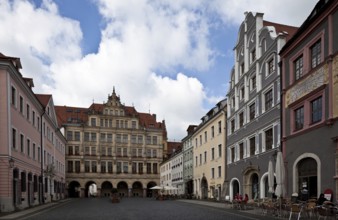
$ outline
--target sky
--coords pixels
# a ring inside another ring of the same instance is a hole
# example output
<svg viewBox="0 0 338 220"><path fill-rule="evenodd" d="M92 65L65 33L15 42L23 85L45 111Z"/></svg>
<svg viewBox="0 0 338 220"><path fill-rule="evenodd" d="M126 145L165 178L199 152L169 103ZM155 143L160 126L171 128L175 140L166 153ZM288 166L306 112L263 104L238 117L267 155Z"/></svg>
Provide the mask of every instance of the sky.
<svg viewBox="0 0 338 220"><path fill-rule="evenodd" d="M76 107L88 107L93 103L105 103L115 87L116 93L120 96L121 102L127 106L134 106L138 112L157 114L157 121L165 120L169 141L181 141L187 134L188 125L197 125L201 123L201 118L220 101L225 98L228 88L230 72L234 64L233 49L236 43L239 27L245 18L244 13L247 11L264 13L264 20L294 26L300 26L310 14L318 0L285 0L281 1L261 0L0 0L0 52L6 56L19 57L23 67L21 72L24 77L33 78L35 86L33 92L40 94L53 94L54 105L64 105Z"/></svg>

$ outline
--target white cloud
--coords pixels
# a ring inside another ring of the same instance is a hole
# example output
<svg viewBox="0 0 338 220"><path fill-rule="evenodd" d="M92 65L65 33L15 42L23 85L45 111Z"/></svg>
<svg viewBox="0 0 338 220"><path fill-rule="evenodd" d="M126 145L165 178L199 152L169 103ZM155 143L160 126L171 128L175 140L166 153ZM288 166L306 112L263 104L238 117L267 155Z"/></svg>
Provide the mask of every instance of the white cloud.
<svg viewBox="0 0 338 220"><path fill-rule="evenodd" d="M219 13L225 23L238 25L243 21L244 17L244 12L248 11L255 12L259 12L264 13L264 19L269 21L293 26L300 26L308 16L318 0L296 0L298 1L290 0L279 1L261 0L254 0L256 1L248 0L214 0L210 5L211 8Z"/></svg>
<svg viewBox="0 0 338 220"><path fill-rule="evenodd" d="M214 63L214 56L220 56L210 44L210 28L215 27L214 20L221 17L225 23L233 22L237 26L244 18L244 11L249 10L265 12L265 19L277 22L299 22L307 16L314 4L314 0L292 1L293 7L287 7L287 3L272 2L268 0L251 1L247 0L216 0L212 1L204 0L187 0L183 1L175 0L161 0L157 1L139 0L96 0L99 10L107 26L102 30L102 37L97 54L82 55L81 46L82 34L79 21L72 20L61 16L55 3L51 0L44 0L42 6L35 6L28 0L0 0L0 26L7 31L0 32L0 51L6 55L20 57L23 64L23 75L34 78L37 93L53 93L55 103L59 105L67 105L88 107L93 99L98 103L105 102L114 85L122 101L128 106L134 105L138 111L156 113L158 121L165 118L170 139L181 140L186 134L186 130L189 124L198 124L201 118L208 110L203 108L203 102L214 103L218 102L223 97L216 95L208 98L208 92L210 88L206 88L197 78L188 76L175 70L178 66L193 71L207 71ZM226 87L227 83L222 75L219 83ZM229 53L224 50L223 55Z"/></svg>

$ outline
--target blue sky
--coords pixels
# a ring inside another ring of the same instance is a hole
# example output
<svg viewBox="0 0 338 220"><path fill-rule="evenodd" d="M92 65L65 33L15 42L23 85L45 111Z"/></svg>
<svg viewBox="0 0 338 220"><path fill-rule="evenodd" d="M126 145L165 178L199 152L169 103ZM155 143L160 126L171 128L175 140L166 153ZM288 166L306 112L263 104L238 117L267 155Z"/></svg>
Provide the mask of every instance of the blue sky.
<svg viewBox="0 0 338 220"><path fill-rule="evenodd" d="M203 115L226 95L230 71L234 63L233 52L239 27L244 18L244 11L263 12L265 20L297 26L302 24L318 0L279 1L261 0L188 0L180 1L164 0L0 0L0 26L7 30L0 33L0 52L6 55L20 58L23 65L22 74L26 77L33 77L35 84L34 92L52 94L56 105L87 107L93 102L102 103L106 101L114 86L123 103L130 106L134 105L138 111L156 113L158 120L166 120L169 139L178 141L185 137L187 127L191 124L199 124Z"/></svg>

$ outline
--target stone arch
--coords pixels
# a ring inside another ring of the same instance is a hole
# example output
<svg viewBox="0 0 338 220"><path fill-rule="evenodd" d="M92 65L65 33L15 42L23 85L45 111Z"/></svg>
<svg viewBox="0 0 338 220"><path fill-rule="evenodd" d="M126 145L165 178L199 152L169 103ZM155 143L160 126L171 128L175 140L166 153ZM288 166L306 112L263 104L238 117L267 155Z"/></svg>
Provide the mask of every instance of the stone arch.
<svg viewBox="0 0 338 220"><path fill-rule="evenodd" d="M157 185L159 185L155 182L152 181L148 183L147 186L147 190L146 194L147 192L146 196L148 197L152 197L156 196L158 192L150 189L151 188Z"/></svg>
<svg viewBox="0 0 338 220"><path fill-rule="evenodd" d="M317 197L318 197L321 191L321 163L320 159L316 154L310 153L305 153L301 155L294 161L292 169L293 170L292 179L292 193L297 192L298 194L299 190L299 171L298 166L300 161L307 158L311 158L315 160L317 164Z"/></svg>
<svg viewBox="0 0 338 220"><path fill-rule="evenodd" d="M207 199L208 197L208 182L205 176L203 176L203 178L201 180L201 199Z"/></svg>
<svg viewBox="0 0 338 220"><path fill-rule="evenodd" d="M117 188L118 192L121 197L125 197L126 196L127 198L128 194L128 184L124 181L120 181L119 183L118 181Z"/></svg>
<svg viewBox="0 0 338 220"><path fill-rule="evenodd" d="M267 197L272 195L268 193L268 172L267 172L263 174L260 180L260 194L261 198L264 198ZM274 190L276 187L276 178L274 174Z"/></svg>
<svg viewBox="0 0 338 220"><path fill-rule="evenodd" d="M96 189L97 189L97 185L96 182L95 182L91 180L87 182L85 186L85 197L95 197L96 195L96 193L90 192L90 190L93 186L94 184Z"/></svg>
<svg viewBox="0 0 338 220"><path fill-rule="evenodd" d="M71 198L79 198L80 196L81 186L79 182L75 181L71 181L68 185L68 196Z"/></svg>
<svg viewBox="0 0 338 220"><path fill-rule="evenodd" d="M142 197L143 193L143 187L141 182L137 181L133 183L132 186L132 196L135 197Z"/></svg>
<svg viewBox="0 0 338 220"><path fill-rule="evenodd" d="M112 183L108 181L104 181L101 185L101 197L110 197L111 193L112 188L113 190L113 185Z"/></svg>
<svg viewBox="0 0 338 220"><path fill-rule="evenodd" d="M256 199L256 198L260 198L259 195L259 189L260 191L259 184L259 177L258 173L259 169L257 165L249 165L242 173L244 178L243 189L243 194L248 194L249 198Z"/></svg>
<svg viewBox="0 0 338 220"><path fill-rule="evenodd" d="M234 198L234 197L237 193L241 193L240 186L240 181L236 178L232 178L234 179L231 179L229 187L229 192L230 200L231 202Z"/></svg>

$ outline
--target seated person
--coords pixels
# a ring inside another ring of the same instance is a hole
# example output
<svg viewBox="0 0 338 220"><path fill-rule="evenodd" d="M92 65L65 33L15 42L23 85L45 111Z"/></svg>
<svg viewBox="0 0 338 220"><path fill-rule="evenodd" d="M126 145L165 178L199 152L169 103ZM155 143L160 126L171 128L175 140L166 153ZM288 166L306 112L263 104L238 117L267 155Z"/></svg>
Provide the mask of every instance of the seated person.
<svg viewBox="0 0 338 220"><path fill-rule="evenodd" d="M323 193L321 193L316 203L316 204L320 206L321 204L322 206L324 202L328 200L325 198Z"/></svg>

